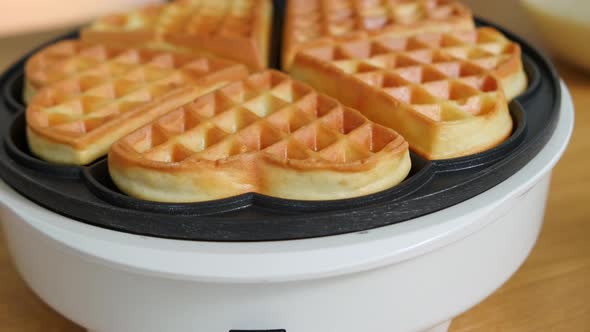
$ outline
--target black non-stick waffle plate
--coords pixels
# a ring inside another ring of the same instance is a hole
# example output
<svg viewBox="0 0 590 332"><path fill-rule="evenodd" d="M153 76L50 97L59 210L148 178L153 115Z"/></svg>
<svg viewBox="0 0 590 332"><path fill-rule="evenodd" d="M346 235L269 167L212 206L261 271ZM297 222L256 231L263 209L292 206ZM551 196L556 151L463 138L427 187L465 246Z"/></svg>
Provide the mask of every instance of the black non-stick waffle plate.
<svg viewBox="0 0 590 332"><path fill-rule="evenodd" d="M508 178L533 158L546 143L553 132L560 109L560 89L559 80L554 69L544 56L522 39L497 26L478 20L478 24L494 26L522 46L523 60L529 83L528 90L508 105L515 124L513 134L502 144L491 150L471 156L430 162L412 153L413 167L408 178L399 185L378 193L358 198L330 201L301 201L281 199L252 193L210 202L173 204L151 202L133 198L120 192L110 178L105 158L83 167L54 165L38 159L29 152L25 134L25 106L22 101L23 71L28 54L7 70L0 78L0 140L0 176L11 186L26 197L51 210L84 223L123 232L165 238L208 241L256 241L300 239L363 231L405 221L443 209L464 201L489 189ZM275 1L273 48L271 63L277 68L280 56L280 38L284 13L284 1ZM73 33L60 39L77 36Z"/></svg>

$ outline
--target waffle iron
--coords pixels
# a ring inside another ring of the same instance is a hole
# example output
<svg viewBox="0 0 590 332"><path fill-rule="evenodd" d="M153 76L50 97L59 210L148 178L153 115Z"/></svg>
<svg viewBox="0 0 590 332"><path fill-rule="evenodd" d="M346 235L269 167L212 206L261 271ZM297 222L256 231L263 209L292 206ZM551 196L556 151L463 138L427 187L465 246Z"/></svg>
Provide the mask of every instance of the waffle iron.
<svg viewBox="0 0 590 332"><path fill-rule="evenodd" d="M411 152L412 166L410 174L402 183L390 189L363 197L330 201L308 201L283 199L252 193L208 202L172 204L147 201L127 196L117 189L109 175L106 157L86 166L65 166L48 163L33 156L28 149L25 133L25 106L21 98L26 60L33 52L24 56L0 76L0 177L14 189L29 199L54 212L81 222L108 229L140 235L171 239L206 241L261 241L302 239L364 231L406 221L447 208L473 197L501 183L524 166L539 152L552 135L559 116L561 99L559 80L555 70L545 56L521 38L489 22L477 18L477 24L494 27L522 46L524 68L528 78L528 89L510 103L509 108L515 125L511 136L496 148L474 155L453 159L429 161ZM275 1L274 29L271 57L272 67L279 69L280 49L280 38L285 9L285 1ZM77 37L76 31L58 39Z"/></svg>

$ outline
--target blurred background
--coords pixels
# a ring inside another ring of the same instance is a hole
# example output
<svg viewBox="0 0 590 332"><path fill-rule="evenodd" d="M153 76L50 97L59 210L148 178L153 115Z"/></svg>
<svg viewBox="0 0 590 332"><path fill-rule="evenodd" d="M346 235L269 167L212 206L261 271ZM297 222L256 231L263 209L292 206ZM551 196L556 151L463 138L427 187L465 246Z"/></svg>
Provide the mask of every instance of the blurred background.
<svg viewBox="0 0 590 332"><path fill-rule="evenodd" d="M478 0L462 0L471 7L476 15L489 20L509 29L552 54L559 57L574 65L584 69L590 74L590 1L586 0L498 0L494 1Z"/></svg>
<svg viewBox="0 0 590 332"><path fill-rule="evenodd" d="M164 0L77 0L73 1L57 0L0 0L0 68L4 68L30 49L40 44L74 29L75 27L85 24L94 18L115 12L123 11L144 5L165 2Z"/></svg>
<svg viewBox="0 0 590 332"><path fill-rule="evenodd" d="M590 72L590 0L498 0L494 1L484 0L462 0L479 16L501 25L526 38L532 43L573 64ZM0 6L0 68L3 68L32 47L84 24L99 16L114 12L122 11L142 5L166 2L166 0L81 0L71 1L39 0L24 0L16 1L2 0Z"/></svg>

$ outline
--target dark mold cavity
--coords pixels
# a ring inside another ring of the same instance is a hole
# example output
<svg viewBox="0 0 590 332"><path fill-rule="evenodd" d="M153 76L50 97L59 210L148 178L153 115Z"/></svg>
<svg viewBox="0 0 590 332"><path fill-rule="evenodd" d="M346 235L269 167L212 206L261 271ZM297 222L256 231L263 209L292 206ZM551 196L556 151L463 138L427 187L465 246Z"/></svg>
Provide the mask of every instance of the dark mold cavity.
<svg viewBox="0 0 590 332"><path fill-rule="evenodd" d="M535 95L536 90L539 88L541 79L539 69L532 59L527 54L523 54L522 58L523 64L523 68L527 77L528 82L527 83L528 85L526 90L521 94L514 99L520 102L524 102Z"/></svg>
<svg viewBox="0 0 590 332"><path fill-rule="evenodd" d="M282 45L281 41L282 37L284 22L284 17L286 8L286 1L274 0L273 3L273 9L274 13L273 16L272 25L273 29L271 38L272 38L270 50L269 55L269 67L274 69L281 70L281 63Z"/></svg>
<svg viewBox="0 0 590 332"><path fill-rule="evenodd" d="M25 104L23 100L23 94L24 74L21 72L16 72L9 76L2 90L3 97L8 110L14 112L18 111L22 111L26 108Z"/></svg>

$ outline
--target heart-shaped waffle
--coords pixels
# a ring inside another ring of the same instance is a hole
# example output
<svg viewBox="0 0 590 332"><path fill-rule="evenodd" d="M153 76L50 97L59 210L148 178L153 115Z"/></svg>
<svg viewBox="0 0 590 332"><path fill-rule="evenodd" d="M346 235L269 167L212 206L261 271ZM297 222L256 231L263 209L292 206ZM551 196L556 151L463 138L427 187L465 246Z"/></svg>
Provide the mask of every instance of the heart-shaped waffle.
<svg viewBox="0 0 590 332"><path fill-rule="evenodd" d="M512 98L523 91L527 83L521 60L519 46L509 41L498 32L488 27L472 31L437 34L425 34L409 37L381 37L334 42L327 46L318 46L299 53L291 70L294 77L306 82L318 90L334 97L348 106L358 109L371 120L394 129L405 137L414 151L429 159L440 159L457 157L482 151L501 143L511 132L512 124L504 91Z"/></svg>
<svg viewBox="0 0 590 332"><path fill-rule="evenodd" d="M314 45L319 45L337 39L346 39L355 37L384 36L405 36L431 32L443 33L442 32L474 29L474 23L470 10L457 1L451 0L298 0L288 1L283 41L282 64L285 69L289 68L297 52Z"/></svg>
<svg viewBox="0 0 590 332"><path fill-rule="evenodd" d="M178 0L168 4L152 5L126 13L111 15L100 19L81 31L81 38L86 41L122 45L146 46L167 49L183 48L200 54L213 55L241 62L252 68L258 69L267 67L272 13L272 5L269 0L240 0L230 1L208 0Z"/></svg>
<svg viewBox="0 0 590 332"><path fill-rule="evenodd" d="M188 202L208 200L252 192L293 199L314 200L344 198L364 195L389 188L402 181L410 170L408 146L404 139L392 130L371 122L357 111L343 106L334 99L316 92L308 86L276 71L265 71L253 75L242 81L233 83L199 98L167 114L116 142L109 153L109 171L114 182L123 191L133 196L148 200L172 202Z"/></svg>
<svg viewBox="0 0 590 332"><path fill-rule="evenodd" d="M41 88L29 102L26 113L28 140L32 152L42 158L51 162L71 164L86 164L104 155L114 141L159 116L211 90L247 76L247 69L243 65L194 55L144 49L120 49L98 44L90 45L74 40L60 42L41 51L31 59L27 67L27 80L34 91ZM188 90L178 90L188 86Z"/></svg>

